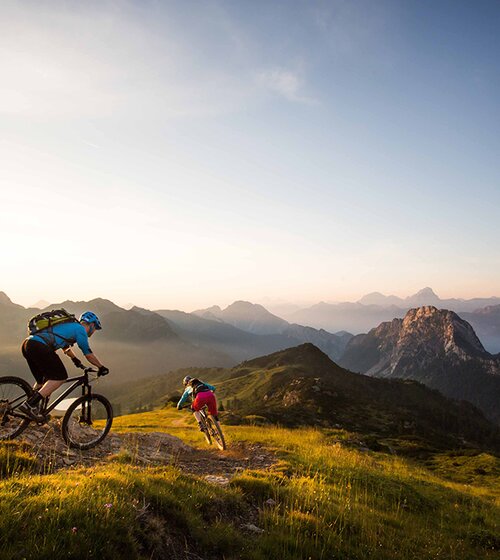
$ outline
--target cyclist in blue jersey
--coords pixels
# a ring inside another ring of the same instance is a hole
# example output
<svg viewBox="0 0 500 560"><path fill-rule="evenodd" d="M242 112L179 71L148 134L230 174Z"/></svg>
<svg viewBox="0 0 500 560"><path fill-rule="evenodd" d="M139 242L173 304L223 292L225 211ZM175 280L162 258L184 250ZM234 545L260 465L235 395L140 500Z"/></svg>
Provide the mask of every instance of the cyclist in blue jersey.
<svg viewBox="0 0 500 560"><path fill-rule="evenodd" d="M82 363L72 350L72 346L76 343L89 363L99 368L99 375L105 375L110 372L101 362L89 347L89 337L97 330L103 329L99 319L92 311L85 311L80 317L78 322L62 323L41 331L28 337L22 344L22 353L36 381L34 393L18 409L36 421L40 418L39 405L43 399L48 397L65 382L68 376L65 366L56 352L61 349L65 355L71 358L76 367L82 367Z"/></svg>

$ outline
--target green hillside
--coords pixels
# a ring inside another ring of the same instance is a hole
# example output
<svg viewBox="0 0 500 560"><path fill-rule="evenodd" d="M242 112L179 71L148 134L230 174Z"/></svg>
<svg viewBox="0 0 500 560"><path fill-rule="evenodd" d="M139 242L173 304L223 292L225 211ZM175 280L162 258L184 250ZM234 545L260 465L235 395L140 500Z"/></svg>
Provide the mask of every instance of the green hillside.
<svg viewBox="0 0 500 560"><path fill-rule="evenodd" d="M182 377L187 374L199 377L216 385L218 399L223 402L226 413L225 423L270 422L292 427L304 425L341 428L365 434L374 448L384 447L407 453L426 453L429 448L443 449L467 446L499 446L499 430L470 404L451 400L417 382L409 380L380 379L352 373L338 366L312 344L305 344L246 362L231 369L213 368L181 370L131 385L124 385L119 392L111 394L113 402L121 403L123 409L130 407L138 409L161 405L180 390Z"/></svg>

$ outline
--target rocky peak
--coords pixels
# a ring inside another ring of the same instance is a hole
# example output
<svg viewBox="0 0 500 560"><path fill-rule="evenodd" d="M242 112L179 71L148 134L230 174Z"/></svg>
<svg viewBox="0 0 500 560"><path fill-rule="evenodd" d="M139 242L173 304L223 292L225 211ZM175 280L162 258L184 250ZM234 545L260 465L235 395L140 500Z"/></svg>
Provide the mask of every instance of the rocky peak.
<svg viewBox="0 0 500 560"><path fill-rule="evenodd" d="M365 335L357 335L349 342L340 362L342 366L371 376L391 378L412 379L436 389L449 397L468 401L479 407L494 421L500 422L498 403L500 392L500 357L492 355L485 350L470 324L451 311L437 308L431 305L427 305L408 310L403 320L396 320L382 324Z"/></svg>
<svg viewBox="0 0 500 560"><path fill-rule="evenodd" d="M453 353L462 358L474 356L483 356L487 353L470 324L463 320L454 312L447 310L441 310L429 305L409 310L403 320L397 345L401 348L408 346L415 348L426 349L426 353L441 354L448 354Z"/></svg>

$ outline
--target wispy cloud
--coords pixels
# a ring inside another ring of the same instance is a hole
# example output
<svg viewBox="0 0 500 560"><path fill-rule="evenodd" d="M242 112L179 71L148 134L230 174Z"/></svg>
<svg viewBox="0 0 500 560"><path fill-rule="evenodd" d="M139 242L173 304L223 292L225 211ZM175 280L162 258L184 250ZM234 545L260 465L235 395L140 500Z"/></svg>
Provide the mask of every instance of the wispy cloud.
<svg viewBox="0 0 500 560"><path fill-rule="evenodd" d="M87 140L82 140L82 142L86 145L95 149L101 149L101 146L92 142L86 141Z"/></svg>
<svg viewBox="0 0 500 560"><path fill-rule="evenodd" d="M292 102L310 104L317 102L308 94L303 71L283 63L281 52L264 61L262 51L257 47L258 39L242 27L242 23L217 4L200 4L198 17L193 18L176 5L156 4L143 9L126 2L81 5L77 10L64 9L64 2L52 4L13 4L1 8L0 29L0 71L3 77L0 92L0 113L17 117L63 119L114 117L162 118L209 117L234 112L267 102L271 93Z"/></svg>
<svg viewBox="0 0 500 560"><path fill-rule="evenodd" d="M304 80L299 72L290 70L285 68L272 68L272 69L261 71L257 76L257 81L260 86L285 98L289 101L308 104L316 104L317 100L304 94Z"/></svg>

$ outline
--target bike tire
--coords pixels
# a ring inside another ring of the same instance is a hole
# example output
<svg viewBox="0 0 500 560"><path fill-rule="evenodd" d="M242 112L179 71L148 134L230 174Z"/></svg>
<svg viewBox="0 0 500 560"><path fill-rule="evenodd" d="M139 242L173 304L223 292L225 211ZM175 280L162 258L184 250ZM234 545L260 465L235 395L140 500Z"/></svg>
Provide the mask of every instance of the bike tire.
<svg viewBox="0 0 500 560"><path fill-rule="evenodd" d="M75 400L68 408L64 416L61 428L63 439L69 447L84 450L90 449L102 442L109 432L111 428L113 420L113 410L111 404L104 396L97 394L85 395ZM103 416L105 418L99 418L95 416Z"/></svg>
<svg viewBox="0 0 500 560"><path fill-rule="evenodd" d="M211 416L210 415L207 419L212 437L220 450L226 450L226 445L225 440L220 424L216 419Z"/></svg>
<svg viewBox="0 0 500 560"><path fill-rule="evenodd" d="M202 412L201 413L201 422L203 426L203 433L206 440L209 445L211 445L212 441L210 433L210 429L208 423L208 419L206 415Z"/></svg>
<svg viewBox="0 0 500 560"><path fill-rule="evenodd" d="M32 394L33 390L29 384L23 379L12 376L0 377L0 440L9 440L14 438L21 434L27 427L30 423L29 419L15 415L15 408L23 402Z"/></svg>

